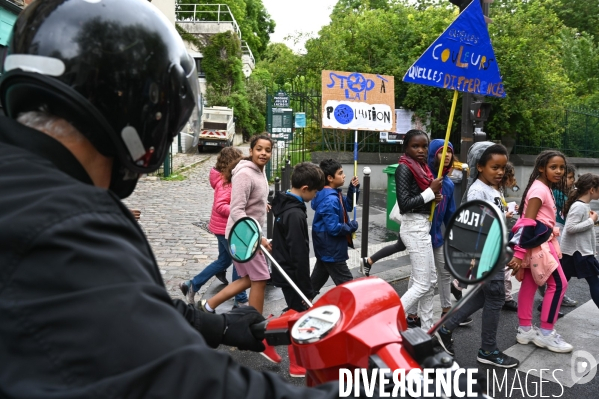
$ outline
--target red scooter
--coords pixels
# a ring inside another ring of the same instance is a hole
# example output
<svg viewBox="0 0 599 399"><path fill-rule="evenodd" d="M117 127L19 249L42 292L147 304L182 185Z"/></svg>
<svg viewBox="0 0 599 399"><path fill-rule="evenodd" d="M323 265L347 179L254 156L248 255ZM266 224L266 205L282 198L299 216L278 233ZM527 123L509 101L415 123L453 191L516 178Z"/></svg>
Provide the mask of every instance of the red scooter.
<svg viewBox="0 0 599 399"><path fill-rule="evenodd" d="M471 201L459 207L446 229L444 250L447 268L459 282L477 285L426 333L420 328L408 329L404 310L399 296L390 284L377 277L360 278L328 290L313 306L268 252L262 247L263 252L310 307L307 311L299 313L291 309L280 316L252 326L252 331L257 338L265 338L270 345L292 345L298 364L306 369L306 384L310 386L340 380L340 369L375 369L404 370L406 375L413 369L432 368L444 373L455 372L459 367L452 357L443 351L435 351L432 337L437 329L479 290L484 281L492 277L505 262L509 254L506 226L501 212L492 204L482 201ZM231 255L238 262L249 261L260 248L261 229L257 222L250 218L243 218L236 222L229 237Z"/></svg>

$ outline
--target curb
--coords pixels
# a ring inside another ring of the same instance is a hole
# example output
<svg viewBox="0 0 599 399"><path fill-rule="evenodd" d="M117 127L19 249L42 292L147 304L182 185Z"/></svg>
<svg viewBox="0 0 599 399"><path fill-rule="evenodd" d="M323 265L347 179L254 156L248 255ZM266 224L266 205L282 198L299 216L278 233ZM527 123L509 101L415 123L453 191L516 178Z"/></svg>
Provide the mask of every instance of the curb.
<svg viewBox="0 0 599 399"><path fill-rule="evenodd" d="M209 160L213 156L209 156L205 158L195 162L182 168L176 170L171 173L171 176L176 174L181 173L199 165ZM147 175L139 179L141 182L141 180L148 181L160 181L165 179L158 176L149 176Z"/></svg>
<svg viewBox="0 0 599 399"><path fill-rule="evenodd" d="M181 173L185 171L203 163L209 160L213 156L209 156L201 160L195 162L182 168L175 171L171 174L180 173Z"/></svg>

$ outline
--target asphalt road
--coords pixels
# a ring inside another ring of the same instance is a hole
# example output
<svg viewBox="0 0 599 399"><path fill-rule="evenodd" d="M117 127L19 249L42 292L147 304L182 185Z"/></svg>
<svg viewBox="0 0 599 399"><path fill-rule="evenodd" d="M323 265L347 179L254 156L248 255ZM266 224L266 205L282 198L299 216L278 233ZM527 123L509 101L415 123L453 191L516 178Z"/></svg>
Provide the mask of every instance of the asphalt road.
<svg viewBox="0 0 599 399"><path fill-rule="evenodd" d="M545 380L541 383L538 376L520 371L517 376L515 370L505 370L481 364L476 361L477 350L480 344L480 336L481 310L473 315L474 322L467 326L461 327L454 332L455 359L461 367L476 368L484 374L489 376L489 392L491 396L498 399L505 398L515 399L520 398L529 398L552 397L568 399L595 398L599 397L599 376L595 376L590 382L582 385L576 384L570 388L564 385ZM256 370L272 372L295 385L304 385L304 378L290 378L288 372L287 347L279 347L278 351L284 360L279 364L270 363L259 354L240 351L227 347L222 347L218 350L229 352L237 362ZM500 324L497 336L498 347L503 350L517 344L515 339L518 322L517 313L508 311L502 311ZM570 283L567 295L583 304L591 299L586 281L574 279ZM407 279L391 283L400 296L407 290ZM493 385L493 378L501 382L504 378L504 373L506 378L501 389L498 384ZM567 314L577 308L561 308ZM564 357L567 361L571 361L571 355L555 355ZM558 382L561 377L560 371L554 371ZM536 297L535 306L541 301L540 296ZM539 364L538 368L547 368L543 364ZM534 311L535 316L538 317L538 312ZM273 287L268 288L274 291Z"/></svg>

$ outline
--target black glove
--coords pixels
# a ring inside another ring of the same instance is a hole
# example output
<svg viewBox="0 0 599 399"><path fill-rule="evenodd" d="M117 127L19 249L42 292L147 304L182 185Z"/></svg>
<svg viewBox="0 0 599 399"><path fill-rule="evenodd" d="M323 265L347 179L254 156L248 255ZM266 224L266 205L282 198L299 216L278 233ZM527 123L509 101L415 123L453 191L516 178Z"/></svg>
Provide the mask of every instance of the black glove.
<svg viewBox="0 0 599 399"><path fill-rule="evenodd" d="M265 350L265 347L261 340L254 337L250 330L250 326L266 320L254 307L248 306L244 306L233 309L229 312L223 315L225 319L225 329L223 337L222 344L236 347L241 350L250 350L256 352L261 352Z"/></svg>
<svg viewBox="0 0 599 399"><path fill-rule="evenodd" d="M358 222L356 220L352 220L351 222L350 220L348 224L350 228L350 232L354 232L357 231L358 227Z"/></svg>

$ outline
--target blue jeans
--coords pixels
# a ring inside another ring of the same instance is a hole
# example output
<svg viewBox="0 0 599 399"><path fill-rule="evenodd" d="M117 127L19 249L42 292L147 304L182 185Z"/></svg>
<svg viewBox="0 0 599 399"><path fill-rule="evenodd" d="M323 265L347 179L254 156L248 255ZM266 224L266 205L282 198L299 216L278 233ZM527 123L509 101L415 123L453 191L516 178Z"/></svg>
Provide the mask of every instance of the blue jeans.
<svg viewBox="0 0 599 399"><path fill-rule="evenodd" d="M211 278L216 274L227 270L230 265L232 265L232 259L227 249L227 242L224 235L215 235L218 241L219 254L217 259L208 266L191 280L191 287L195 293ZM244 303L248 302L247 292L243 291L236 295L235 298L236 302ZM233 275L232 280L234 281L240 279L234 266L233 268Z"/></svg>

